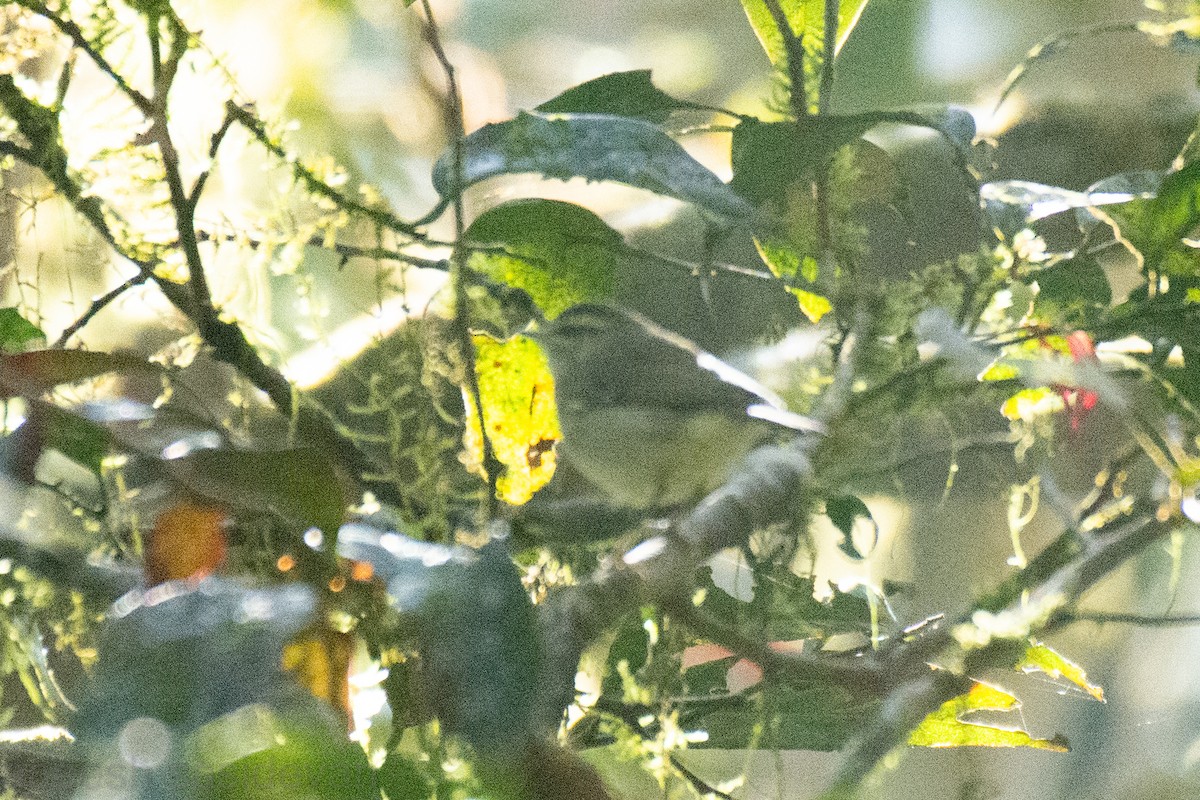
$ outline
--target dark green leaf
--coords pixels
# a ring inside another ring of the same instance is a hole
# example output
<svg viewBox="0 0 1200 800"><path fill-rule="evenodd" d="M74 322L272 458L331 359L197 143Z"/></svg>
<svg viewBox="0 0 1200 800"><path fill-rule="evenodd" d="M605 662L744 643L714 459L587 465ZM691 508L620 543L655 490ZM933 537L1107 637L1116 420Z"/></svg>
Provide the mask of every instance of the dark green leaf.
<svg viewBox="0 0 1200 800"><path fill-rule="evenodd" d="M643 119L653 123L663 123L674 111L704 109L699 105L671 97L652 84L650 69L612 73L594 79L569 89L537 107L537 111L547 113L580 113L613 115Z"/></svg>
<svg viewBox="0 0 1200 800"><path fill-rule="evenodd" d="M526 748L533 734L539 683L540 650L533 605L502 545L493 544L483 549L477 562L445 571L441 582L427 600L420 616L423 661L432 703L446 730L467 740L477 754L493 764L508 764Z"/></svg>
<svg viewBox="0 0 1200 800"><path fill-rule="evenodd" d="M1105 308L1112 302L1112 293L1105 271L1093 257L1081 255L1037 272L1034 276L1040 288L1034 304L1037 313L1066 322L1078 322L1080 317L1097 308Z"/></svg>
<svg viewBox="0 0 1200 800"><path fill-rule="evenodd" d="M547 317L552 318L571 305L610 299L614 290L618 259L624 249L624 239L592 212L571 203L539 199L524 199L509 202L493 208L478 217L465 232L464 239L472 245L495 246L497 250L471 252L469 267L493 278L526 291Z"/></svg>
<svg viewBox="0 0 1200 800"><path fill-rule="evenodd" d="M840 749L860 730L874 709L874 703L854 700L843 690L833 687L815 687L798 691L783 687L771 687L764 691L761 703L746 702L740 707L723 708L704 715L698 720L689 722L707 730L708 739L696 747L723 749L740 749L752 746L765 749L831 751Z"/></svg>
<svg viewBox="0 0 1200 800"><path fill-rule="evenodd" d="M31 343L44 343L46 338L42 330L25 319L15 307L0 308L0 352L7 353L16 353L26 350Z"/></svg>
<svg viewBox="0 0 1200 800"><path fill-rule="evenodd" d="M792 186L799 182L816 180L818 173L837 149L858 139L875 124L871 121L856 117L813 117L794 122L765 123L755 119L746 119L737 125L733 133L731 154L733 171L731 186L752 203L760 204L768 200L783 197Z"/></svg>
<svg viewBox="0 0 1200 800"><path fill-rule="evenodd" d="M513 120L487 125L468 136L462 146L463 187L502 174L539 173L547 177L565 180L576 176L596 181L615 181L688 202L723 220L737 220L749 217L753 210L713 173L693 159L680 145L649 122L607 115L582 115L552 119L524 112ZM433 184L442 197L452 196L461 189L455 179L453 154L445 154L433 168Z"/></svg>
<svg viewBox="0 0 1200 800"><path fill-rule="evenodd" d="M116 736L127 721L140 717L153 718L175 730L190 731L244 705L267 702L288 694L291 685L282 670L280 654L284 644L308 623L316 606L308 587L293 585L267 590L251 590L230 581L209 578L197 588L184 588L179 584L167 584L168 594L162 588L124 597L112 613L101 640L99 658L91 690L80 706L72 731L100 739Z"/></svg>
<svg viewBox="0 0 1200 800"><path fill-rule="evenodd" d="M75 382L115 371L159 371L158 367L135 355L75 350L40 350L12 355L0 355L0 396L8 397L17 396L35 397L60 384Z"/></svg>
<svg viewBox="0 0 1200 800"><path fill-rule="evenodd" d="M843 539L839 544L839 549L851 558L864 558L873 550L878 538L878 527L871 514L870 510L860 498L850 495L843 495L826 499L826 514L843 535ZM853 532L859 520L865 520L873 529L873 537L869 546L864 550L860 550L854 540Z"/></svg>
<svg viewBox="0 0 1200 800"><path fill-rule="evenodd" d="M255 511L267 510L300 523L317 527L332 537L345 518L348 501L342 481L332 463L318 450L303 448L273 451L200 450L181 458L163 462L171 476L199 495L236 509Z"/></svg>
<svg viewBox="0 0 1200 800"><path fill-rule="evenodd" d="M391 753L378 772L378 780L387 800L426 800L433 794L433 787L430 781L412 760L398 753Z"/></svg>

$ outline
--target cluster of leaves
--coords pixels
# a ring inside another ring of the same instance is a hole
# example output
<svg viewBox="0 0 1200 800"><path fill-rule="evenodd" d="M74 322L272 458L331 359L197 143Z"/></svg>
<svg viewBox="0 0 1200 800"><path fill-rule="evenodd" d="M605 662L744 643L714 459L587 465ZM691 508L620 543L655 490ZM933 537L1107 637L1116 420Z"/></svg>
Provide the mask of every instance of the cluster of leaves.
<svg viewBox="0 0 1200 800"><path fill-rule="evenodd" d="M421 221L399 219L371 191L345 192L341 170L293 156L280 132L222 79L210 135L191 164L172 124L179 70L222 74L172 3L16 3L0 81L1 153L38 176L126 271L48 346L34 303L0 309L0 391L11 406L4 451L13 502L52 502L76 511L55 527L33 514L1 531L6 674L16 673L40 708L74 736L84 792L183 797L609 797L604 781L632 768L672 797L715 791L677 757L682 748L850 749L830 797L845 796L897 746L1066 747L972 715L1020 709L1014 694L976 678L987 670L1037 671L1102 699L1081 668L1037 638L1080 616L1074 605L1090 586L1141 549L1195 523L1200 288L1194 244L1200 171L1189 146L1169 171L1113 176L1084 191L982 178L974 166L974 119L960 108L914 108L831 114L834 59L867 0L743 0L748 16L781 80L774 116L753 117L670 97L643 71L602 75L515 117L460 136L431 170L439 201ZM661 524L596 502L556 465L552 378L536 345L514 334L579 302L613 302L622 270L654 266L746 277L793 301L791 322L815 329L824 343L799 401L823 417L830 434L755 453L728 487ZM1055 438L1089 424L1100 408L1123 416L1127 432L1098 491L1069 512L1063 535L995 589L965 610L912 627L880 621L892 585L822 592L811 529L830 522L850 563L870 557L878 531L865 493L902 468L877 457L912 422L964 399L989 410L987 444L1006 431L1033 475L1046 468ZM227 246L299 281L321 255L371 265L374 286L391 293L385 263L445 270L455 297L446 318L411 323L381 351L344 366L353 396L332 384L302 397L277 367L252 310L221 300L209 278ZM940 137L964 191L980 202L981 248L908 277L866 279L870 210L904 204L893 156L864 136L895 125L930 129ZM624 184L693 206L706 221L695 264L643 250L582 205L539 198L505 202L463 220L462 197L476 183L523 173ZM232 134L254 143L289 185L286 212L229 229L204 225L211 167ZM112 304L146 284L156 288L190 332L154 359L65 347ZM142 131L108 157L72 152L64 115L81 63L100 74ZM729 183L697 161L669 131L688 114L731 120ZM345 737L353 638L386 674L377 687L387 713L352 721L365 748ZM51 82L15 55L39 25L41 56L70 50ZM49 633L86 668L60 690L42 641ZM1192 14L1142 29L1156 44L1189 44ZM1112 245L1135 256L1134 291L1114 299ZM753 243L761 264L718 264L713 249L738 237ZM1074 213L1070 242L1049 252L1038 228ZM1148 463L1159 478L1134 492L1116 476ZM462 119L453 66L445 60L447 120ZM454 241L437 242L428 228L453 209ZM144 71L113 57L131 42L145 47ZM429 7L422 3L424 36L445 57ZM585 658L596 691L577 696L576 674ZM197 389L215 373L240 399ZM140 178L115 190L100 179L122 169ZM280 668L281 653L304 679L306 693ZM1146 345L1119 351L1098 345L1131 337ZM39 78L55 87L50 102L28 88Z"/></svg>

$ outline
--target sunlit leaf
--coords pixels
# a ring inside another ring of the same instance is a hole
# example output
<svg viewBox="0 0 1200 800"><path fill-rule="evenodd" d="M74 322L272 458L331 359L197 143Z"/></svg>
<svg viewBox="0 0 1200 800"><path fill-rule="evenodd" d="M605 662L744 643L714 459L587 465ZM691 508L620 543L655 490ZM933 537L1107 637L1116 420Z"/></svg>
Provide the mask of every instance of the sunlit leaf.
<svg viewBox="0 0 1200 800"><path fill-rule="evenodd" d="M674 111L704 109L699 105L671 97L652 84L650 69L611 73L580 84L539 105L536 110L545 113L576 113L605 114L644 119L653 123L663 123Z"/></svg>
<svg viewBox="0 0 1200 800"><path fill-rule="evenodd" d="M1065 409L1065 402L1059 393L1048 387L1023 389L1004 401L1001 407L1001 412L1005 418L1015 421L1020 420L1028 422L1047 415L1057 413Z"/></svg>
<svg viewBox="0 0 1200 800"><path fill-rule="evenodd" d="M1104 702L1104 691L1102 687L1089 681L1085 670L1044 643L1037 642L1030 645L1021 661L1015 665L1016 669L1025 672L1041 672L1055 679L1064 679L1080 688L1090 696L1099 701Z"/></svg>
<svg viewBox="0 0 1200 800"><path fill-rule="evenodd" d="M442 197L449 197L468 185L499 175L534 173L561 180L579 177L594 181L614 181L689 202L720 219L734 221L747 218L754 212L735 192L653 124L640 120L601 114L587 114L552 118L523 112L513 120L486 125L464 139L462 157L462 187L457 185L453 154L443 155L433 169L433 184Z"/></svg>
<svg viewBox="0 0 1200 800"><path fill-rule="evenodd" d="M541 199L524 199L508 202L490 209L474 220L464 234L464 241L485 249L473 250L469 260L469 267L498 280L526 291L547 317L552 319L565 308L578 303L608 299L613 294L618 260L624 248L624 238L593 213L575 204Z"/></svg>
<svg viewBox="0 0 1200 800"><path fill-rule="evenodd" d="M998 688L977 682L969 692L944 703L938 710L931 713L910 735L908 742L912 746L933 747L958 747L1029 748L1068 753L1069 749L1063 738L1058 736L1051 739L1035 739L1017 724L1010 727L971 721L970 716L979 712L1007 712L1019 715L1021 704L1014 696Z"/></svg>
<svg viewBox="0 0 1200 800"><path fill-rule="evenodd" d="M187 754L198 796L220 800L241 800L252 797L258 800L293 800L298 797L313 800L378 800L379 792L376 777L361 747L348 739L332 716L315 706L276 708L256 704L243 707L208 724L192 735L187 743Z"/></svg>
<svg viewBox="0 0 1200 800"><path fill-rule="evenodd" d="M1128 202L1144 194L1125 190L1115 185L1099 185L1083 192L1021 180L1003 180L983 184L980 188L980 197L987 215L993 226L1009 238L1038 220L1072 210L1080 210Z"/></svg>
<svg viewBox="0 0 1200 800"><path fill-rule="evenodd" d="M1156 197L1145 199L1137 199L1106 209L1106 213L1116 222L1122 237L1141 254L1146 269L1161 270L1169 255L1181 247L1181 239L1188 235L1200 222L1200 160L1189 163L1164 179ZM1197 270L1195 255L1181 259L1176 271L1195 274Z"/></svg>
<svg viewBox="0 0 1200 800"><path fill-rule="evenodd" d="M800 308L809 321L816 324L833 309L831 302L825 296L794 287L788 287L788 291L796 297Z"/></svg>
<svg viewBox="0 0 1200 800"><path fill-rule="evenodd" d="M487 435L497 459L505 466L504 473L496 478L499 497L512 504L524 503L553 477L556 465L554 445L561 437L554 398L553 378L541 349L530 339L520 336L502 343L486 335L476 335L475 340L477 377ZM467 449L476 465L482 466L482 451L473 399L468 397Z"/></svg>
<svg viewBox="0 0 1200 800"><path fill-rule="evenodd" d="M16 307L0 308L0 353L17 353L26 350L30 345L35 343L44 344L46 337L42 330L25 319Z"/></svg>
<svg viewBox="0 0 1200 800"><path fill-rule="evenodd" d="M780 4L795 34L806 42L814 43L823 41L824 17L824 0L780 0ZM753 28L773 65L784 63L786 57L783 38L764 0L741 0ZM840 0L838 17L837 46L839 51L856 24L868 0Z"/></svg>
<svg viewBox="0 0 1200 800"><path fill-rule="evenodd" d="M352 634L320 627L306 632L292 641L284 648L282 662L284 669L314 697L323 701L339 711L343 719L349 719L351 715L349 690L350 664L357 644Z"/></svg>

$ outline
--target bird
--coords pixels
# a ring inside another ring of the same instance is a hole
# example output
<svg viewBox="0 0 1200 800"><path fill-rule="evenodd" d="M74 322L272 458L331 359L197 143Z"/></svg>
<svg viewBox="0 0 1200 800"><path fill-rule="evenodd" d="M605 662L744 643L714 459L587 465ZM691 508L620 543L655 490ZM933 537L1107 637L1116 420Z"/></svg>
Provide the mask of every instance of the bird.
<svg viewBox="0 0 1200 800"><path fill-rule="evenodd" d="M581 303L566 310L529 333L545 353L554 382L564 455L586 479L619 505L637 509L673 508L692 502L721 485L751 450L782 430L795 434L823 432L821 422L786 410L781 400L758 382L684 338L633 311L602 303Z"/></svg>

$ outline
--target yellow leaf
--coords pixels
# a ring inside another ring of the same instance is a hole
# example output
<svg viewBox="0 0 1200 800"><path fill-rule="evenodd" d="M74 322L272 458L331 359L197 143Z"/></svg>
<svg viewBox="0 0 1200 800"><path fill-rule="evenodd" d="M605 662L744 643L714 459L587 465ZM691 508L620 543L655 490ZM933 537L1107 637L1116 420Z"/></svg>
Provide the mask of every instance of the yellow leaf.
<svg viewBox="0 0 1200 800"><path fill-rule="evenodd" d="M1006 712L1020 711L1020 703L1014 696L996 687L977 682L967 693L946 702L938 710L933 712L910 734L909 744L913 746L932 747L1021 747L1061 752L1070 751L1064 739L1057 736L1051 739L1035 739L1019 726L1010 727L970 721L969 716L979 711Z"/></svg>
<svg viewBox="0 0 1200 800"><path fill-rule="evenodd" d="M484 334L474 337L476 349L476 370L487 435L497 458L504 467L504 472L496 479L499 497L510 504L523 504L553 477L556 465L554 445L561 437L554 400L553 379L544 355L532 340L520 335L502 343ZM482 475L482 449L478 418L473 398L467 397L468 424L464 439L470 467Z"/></svg>
<svg viewBox="0 0 1200 800"><path fill-rule="evenodd" d="M794 287L787 288L797 299L801 310L812 323L818 323L826 314L832 310L832 306L829 300L823 296Z"/></svg>
<svg viewBox="0 0 1200 800"><path fill-rule="evenodd" d="M1001 412L1007 419L1015 421L1020 420L1030 421L1036 418L1061 411L1065 408L1065 403L1060 394L1046 387L1021 390L1006 400L1001 407Z"/></svg>
<svg viewBox="0 0 1200 800"><path fill-rule="evenodd" d="M1096 700L1104 702L1104 693L1103 688L1088 681L1086 671L1048 646L1036 641L1026 651L1025 655L1015 668L1025 673L1040 671L1056 679L1064 679L1079 687Z"/></svg>

